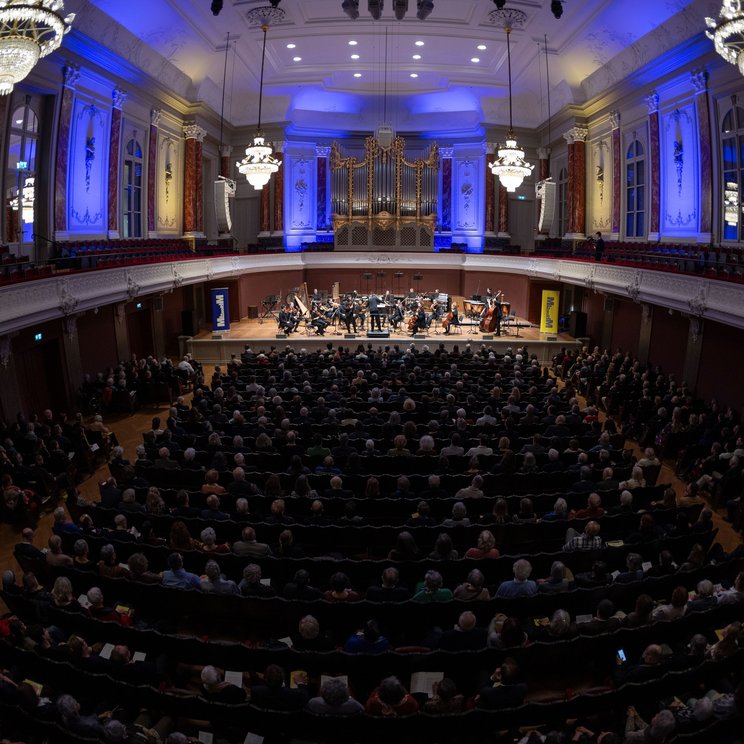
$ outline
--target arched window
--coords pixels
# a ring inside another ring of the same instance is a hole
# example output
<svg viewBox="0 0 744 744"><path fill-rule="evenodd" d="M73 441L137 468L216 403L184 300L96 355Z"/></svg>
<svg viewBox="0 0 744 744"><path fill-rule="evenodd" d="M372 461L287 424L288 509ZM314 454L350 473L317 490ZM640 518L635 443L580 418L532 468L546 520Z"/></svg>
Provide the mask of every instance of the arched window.
<svg viewBox="0 0 744 744"><path fill-rule="evenodd" d="M722 240L742 241L742 185L744 178L744 108L736 106L727 112L723 118L721 128L721 157L723 180L723 189L722 216L723 220L722 235Z"/></svg>
<svg viewBox="0 0 744 744"><path fill-rule="evenodd" d="M645 216L645 183L646 179L645 156L643 145L635 138L628 148L626 155L626 237L630 238L639 237L644 237L646 233Z"/></svg>
<svg viewBox="0 0 744 744"><path fill-rule="evenodd" d="M37 114L30 106L31 96L26 96L24 103L16 107L11 116L8 150L6 185L6 201L7 213L5 241L9 243L33 243L33 238L36 200L35 196L36 162L38 148L39 124Z"/></svg>
<svg viewBox="0 0 744 744"><path fill-rule="evenodd" d="M564 166L559 172L557 185L558 189L558 235L562 237L566 233L568 225L567 212L567 205L568 183L567 169Z"/></svg>
<svg viewBox="0 0 744 744"><path fill-rule="evenodd" d="M124 161L123 176L124 180L123 199L122 237L129 238L142 238L142 191L143 167L142 146L134 136L126 144Z"/></svg>

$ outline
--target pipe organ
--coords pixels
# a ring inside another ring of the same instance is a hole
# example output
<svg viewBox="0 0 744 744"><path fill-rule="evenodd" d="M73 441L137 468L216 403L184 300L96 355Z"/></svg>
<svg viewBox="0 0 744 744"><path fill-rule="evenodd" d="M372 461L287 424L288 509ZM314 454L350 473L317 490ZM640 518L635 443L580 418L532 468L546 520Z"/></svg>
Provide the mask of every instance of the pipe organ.
<svg viewBox="0 0 744 744"><path fill-rule="evenodd" d="M336 247L346 250L380 248L416 250L432 250L438 213L439 169L439 152L436 144L431 146L426 158L418 158L410 162L405 157L405 141L399 137L394 138L389 147L383 147L375 137L368 137L365 142L365 154L363 159L343 155L335 142L331 149L331 208Z"/></svg>

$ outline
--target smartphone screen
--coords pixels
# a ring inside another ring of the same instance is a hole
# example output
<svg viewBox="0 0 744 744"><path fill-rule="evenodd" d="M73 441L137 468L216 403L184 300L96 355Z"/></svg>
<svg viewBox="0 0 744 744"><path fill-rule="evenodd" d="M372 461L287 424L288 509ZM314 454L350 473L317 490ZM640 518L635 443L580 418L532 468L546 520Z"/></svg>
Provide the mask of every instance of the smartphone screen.
<svg viewBox="0 0 744 744"><path fill-rule="evenodd" d="M617 653L618 660L619 659L622 663L626 662L626 657L625 653L623 649L619 649Z"/></svg>

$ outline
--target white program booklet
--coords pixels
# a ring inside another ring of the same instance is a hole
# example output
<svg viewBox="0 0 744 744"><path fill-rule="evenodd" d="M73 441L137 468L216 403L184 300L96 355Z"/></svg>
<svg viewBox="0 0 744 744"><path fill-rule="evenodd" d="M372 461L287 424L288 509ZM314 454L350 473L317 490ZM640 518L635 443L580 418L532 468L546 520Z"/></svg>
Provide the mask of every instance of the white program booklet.
<svg viewBox="0 0 744 744"><path fill-rule="evenodd" d="M271 579L269 578L261 578L260 580L260 584L267 586L270 586L271 584Z"/></svg>
<svg viewBox="0 0 744 744"><path fill-rule="evenodd" d="M198 741L204 744L213 744L213 735L211 732L199 731L198 736Z"/></svg>
<svg viewBox="0 0 744 744"><path fill-rule="evenodd" d="M289 647L289 648L293 648L293 643L291 638L288 636L283 638L277 639L279 642L283 643Z"/></svg>
<svg viewBox="0 0 744 744"><path fill-rule="evenodd" d="M100 657L109 660L114 649L114 644L108 643L104 645L99 654Z"/></svg>
<svg viewBox="0 0 744 744"><path fill-rule="evenodd" d="M132 660L133 662L144 661L146 660L146 653L142 652L135 652L132 656Z"/></svg>
<svg viewBox="0 0 744 744"><path fill-rule="evenodd" d="M426 694L430 699L432 696L432 690L434 682L441 682L444 677L444 672L439 672L424 671L420 672L416 672L411 675L411 680L410 693Z"/></svg>
<svg viewBox="0 0 744 744"><path fill-rule="evenodd" d="M586 623L590 622L593 618L594 617L590 614L584 614L580 615L576 615L576 623L580 624L582 623Z"/></svg>
<svg viewBox="0 0 744 744"><path fill-rule="evenodd" d="M226 670L224 678L226 682L237 687L243 687L243 673L239 671L232 671Z"/></svg>
<svg viewBox="0 0 744 744"><path fill-rule="evenodd" d="M250 732L248 732L245 737L244 744L263 744L264 740L264 737Z"/></svg>

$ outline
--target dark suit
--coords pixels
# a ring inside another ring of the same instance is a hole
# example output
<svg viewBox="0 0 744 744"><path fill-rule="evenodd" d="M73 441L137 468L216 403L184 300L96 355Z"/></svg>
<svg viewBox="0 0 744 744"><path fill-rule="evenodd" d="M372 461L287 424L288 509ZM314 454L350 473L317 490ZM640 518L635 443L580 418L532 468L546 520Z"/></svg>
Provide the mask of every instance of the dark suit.
<svg viewBox="0 0 744 744"><path fill-rule="evenodd" d="M375 330L375 324L378 330L381 330L381 322L379 304L381 299L375 294L369 296L368 304L369 302L370 324L370 330Z"/></svg>

